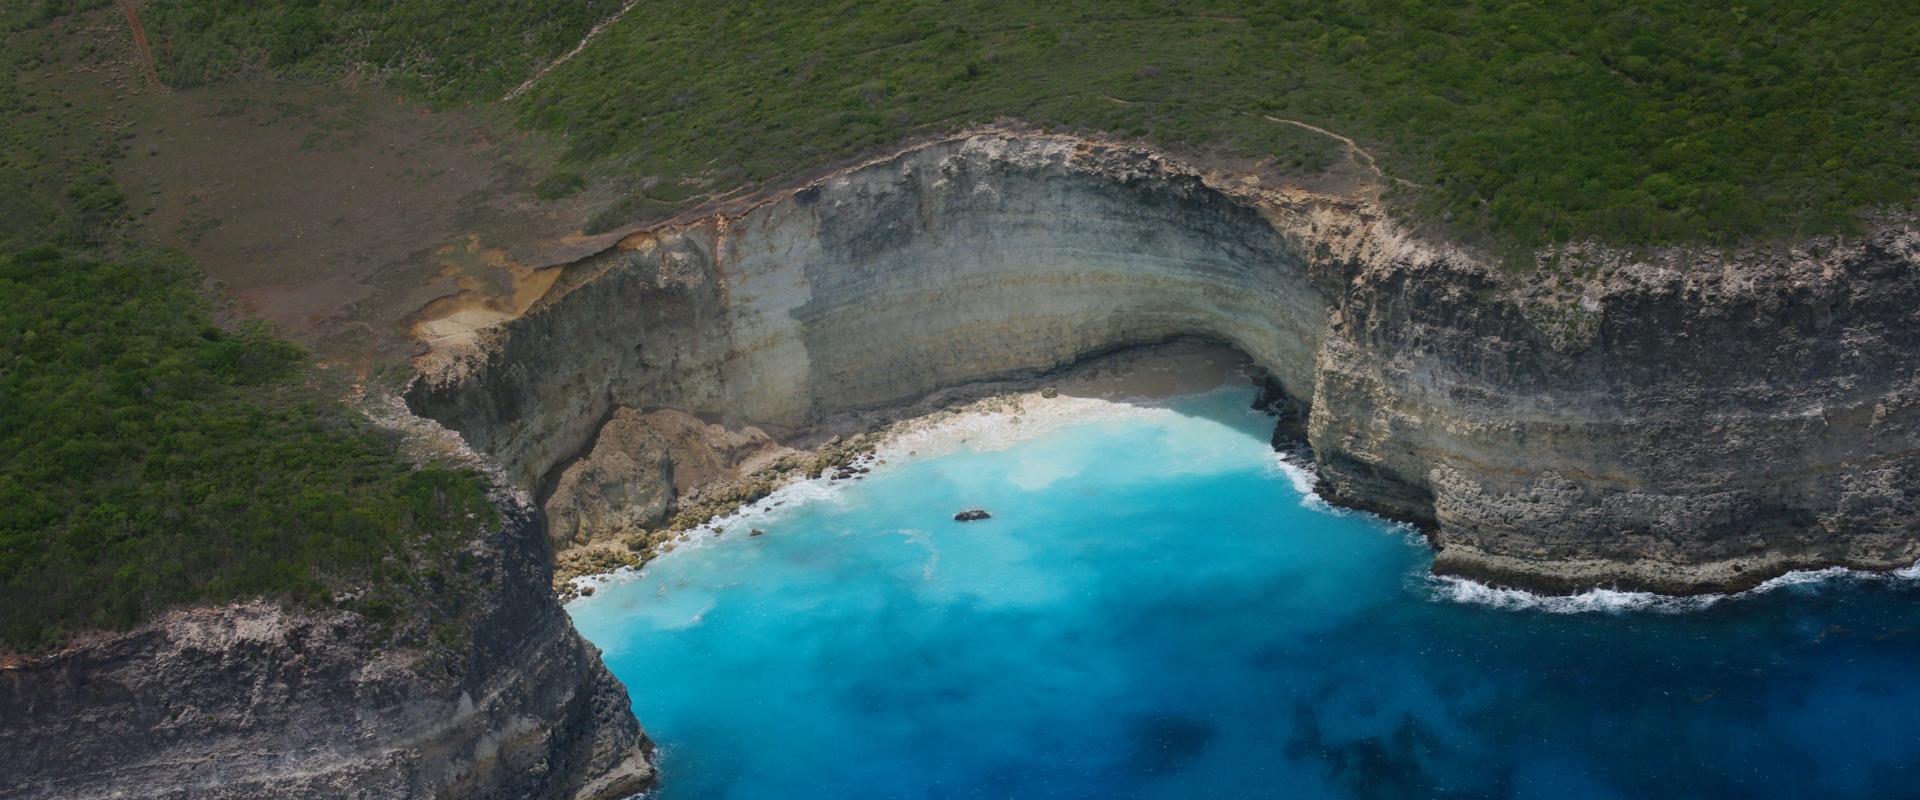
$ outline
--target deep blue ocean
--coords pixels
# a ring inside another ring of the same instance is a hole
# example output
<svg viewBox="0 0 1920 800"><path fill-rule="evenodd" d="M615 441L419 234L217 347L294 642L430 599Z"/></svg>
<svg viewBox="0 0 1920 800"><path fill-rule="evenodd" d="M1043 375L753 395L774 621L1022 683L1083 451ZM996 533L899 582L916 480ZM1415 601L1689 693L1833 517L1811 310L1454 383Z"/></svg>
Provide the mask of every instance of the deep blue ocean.
<svg viewBox="0 0 1920 800"><path fill-rule="evenodd" d="M1608 592L1551 600L1428 579L1426 548L1408 530L1318 503L1266 445L1272 421L1248 410L1252 390L1224 390L1166 405L1121 406L1074 421L984 419L895 447L865 480L806 484L633 574L614 577L568 609L630 691L635 712L659 747L663 798L1803 798L1920 797L1920 582L1910 578L1791 578L1739 596L1680 601ZM951 515L971 506L990 510L992 519L958 524Z"/></svg>

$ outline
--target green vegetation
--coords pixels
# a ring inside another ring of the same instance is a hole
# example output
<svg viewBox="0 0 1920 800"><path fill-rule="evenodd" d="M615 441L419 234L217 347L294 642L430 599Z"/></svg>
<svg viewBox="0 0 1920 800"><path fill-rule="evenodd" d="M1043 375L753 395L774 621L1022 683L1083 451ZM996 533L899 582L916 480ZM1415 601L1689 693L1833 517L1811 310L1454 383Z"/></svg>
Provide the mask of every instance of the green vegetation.
<svg viewBox="0 0 1920 800"><path fill-rule="evenodd" d="M762 184L907 137L1010 117L1056 128L1110 132L1190 149L1275 157L1282 168L1314 170L1329 152L1268 115L1315 124L1356 138L1392 174L1425 188L1400 187L1396 207L1459 233L1526 245L1591 236L1627 243L1785 237L1847 228L1861 209L1909 203L1920 180L1920 6L1901 0L1791 0L1731 6L1673 0L1438 3L1431 0L1131 0L757 3L660 0L637 8L515 102L523 124L564 135L578 164L624 164L632 200L608 213L607 224L667 213L715 194ZM379 18L346 0L310 4L183 0L154 7L173 49L172 75L202 75L209 41L241 41L296 69L363 57L467 97L487 95L553 53L610 6L561 3L536 12L523 2L476 14L465 4L414 0ZM322 38L288 33L304 7L328 21ZM475 17L464 28L444 24L455 13Z"/></svg>
<svg viewBox="0 0 1920 800"><path fill-rule="evenodd" d="M36 57L30 50L0 52L0 254L43 241L74 246L103 243L125 214L125 198L104 165L117 154L112 139L90 120L72 112L72 102L53 93L22 86L14 77L16 68Z"/></svg>
<svg viewBox="0 0 1920 800"><path fill-rule="evenodd" d="M0 32L31 28L43 25L60 16L107 6L112 0L26 0L10 4L0 10Z"/></svg>
<svg viewBox="0 0 1920 800"><path fill-rule="evenodd" d="M551 174L534 185L534 194L541 199L552 200L572 195L586 186L587 180L583 174L577 171L566 170Z"/></svg>
<svg viewBox="0 0 1920 800"><path fill-rule="evenodd" d="M1265 155L1277 128L1260 115L1301 120L1354 136L1394 174L1429 187L1397 201L1466 234L1490 232L1528 244L1592 235L1623 242L1713 240L1844 228L1859 208L1911 201L1920 177L1920 7L1904 0L1788 0L1731 7L1678 0L1442 3L1414 0L1009 3L977 0L953 3L652 3L643 19L624 19L530 91L518 108L526 124L565 133L578 158L627 157L646 175L700 177L710 189L764 181L923 129L951 128L1010 115L1047 126L1112 132L1186 146Z"/></svg>
<svg viewBox="0 0 1920 800"><path fill-rule="evenodd" d="M342 604L393 630L458 640L464 546L499 519L478 476L442 468L416 469L399 455L393 437L334 399L339 391L319 385L302 351L253 324L215 324L197 272L180 257L143 250L123 238L129 203L111 168L125 132L99 112L99 97L78 97L27 77L92 61L98 51L46 27L61 15L106 6L102 0L46 0L0 11L0 234L0 651L45 649L75 630L126 628L172 605L263 597L300 604Z"/></svg>
<svg viewBox="0 0 1920 800"><path fill-rule="evenodd" d="M591 26L620 8L616 0L504 0L480 3L446 0L295 0L269 3L252 0L191 0L148 4L142 11L165 83L182 87L235 76L262 67L305 77L333 78L356 66L370 65L390 75L396 88L436 102L495 99L531 74L533 69L572 48Z"/></svg>
<svg viewBox="0 0 1920 800"><path fill-rule="evenodd" d="M410 603L411 587L457 569L457 550L481 527L498 523L479 480L446 469L410 469L395 456L394 445L367 422L307 386L301 351L254 326L228 330L210 323L192 272L176 259L151 256L95 262L43 248L0 257L0 609L0 641L23 650L48 645L69 629L126 627L171 604L262 596L320 603L345 586L366 590L351 606L378 617Z"/></svg>

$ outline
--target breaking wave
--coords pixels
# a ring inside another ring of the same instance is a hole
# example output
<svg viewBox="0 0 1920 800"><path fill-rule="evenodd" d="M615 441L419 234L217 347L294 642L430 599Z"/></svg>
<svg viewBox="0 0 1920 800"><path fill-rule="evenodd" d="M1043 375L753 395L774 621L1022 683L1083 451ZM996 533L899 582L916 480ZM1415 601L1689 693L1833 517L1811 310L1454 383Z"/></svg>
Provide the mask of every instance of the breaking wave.
<svg viewBox="0 0 1920 800"><path fill-rule="evenodd" d="M1564 614L1632 612L1670 614L1698 611L1726 602L1791 589L1814 590L1830 585L1920 580L1920 561L1915 565L1885 573L1860 571L1843 567L1791 571L1742 592L1678 596L1647 592L1597 588L1570 595L1544 595L1513 588L1497 587L1455 576L1428 575L1426 580L1429 596L1438 601L1477 605L1503 610Z"/></svg>

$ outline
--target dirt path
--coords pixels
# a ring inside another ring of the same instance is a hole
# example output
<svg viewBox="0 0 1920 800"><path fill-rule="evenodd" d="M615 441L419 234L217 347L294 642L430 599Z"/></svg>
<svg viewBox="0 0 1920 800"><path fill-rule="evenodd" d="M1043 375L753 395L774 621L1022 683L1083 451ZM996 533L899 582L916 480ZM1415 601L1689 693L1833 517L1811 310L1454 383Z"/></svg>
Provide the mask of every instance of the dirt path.
<svg viewBox="0 0 1920 800"><path fill-rule="evenodd" d="M133 43L138 55L142 70L149 86L157 88L164 88L160 81L149 43L142 24L138 15L137 0L119 0L119 4L125 15L132 33Z"/></svg>
<svg viewBox="0 0 1920 800"><path fill-rule="evenodd" d="M508 92L501 98L501 102L510 101L523 93L554 69L565 63L581 51L599 34L605 29L622 18L637 4L638 0L627 0L620 10L588 31L576 46L552 62L540 68L524 82Z"/></svg>
<svg viewBox="0 0 1920 800"><path fill-rule="evenodd" d="M1386 175L1378 166L1374 156L1348 137L1320 127L1300 121L1262 114L1261 118L1271 122L1291 125L1338 140L1344 144L1355 156L1364 161L1367 168L1377 175L1388 178L1400 184L1412 187L1422 187L1422 185L1405 179Z"/></svg>

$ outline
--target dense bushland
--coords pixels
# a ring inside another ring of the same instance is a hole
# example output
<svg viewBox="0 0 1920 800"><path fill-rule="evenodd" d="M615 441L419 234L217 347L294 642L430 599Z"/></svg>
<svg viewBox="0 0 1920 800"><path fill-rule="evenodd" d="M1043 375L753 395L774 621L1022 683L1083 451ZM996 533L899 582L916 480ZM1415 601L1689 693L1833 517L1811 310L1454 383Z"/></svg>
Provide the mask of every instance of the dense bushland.
<svg viewBox="0 0 1920 800"><path fill-rule="evenodd" d="M678 194L681 176L696 176L709 188L761 181L925 127L946 128L1008 115L1051 126L1107 131L1179 145L1262 154L1273 148L1270 115L1314 123L1352 136L1380 156L1385 169L1428 188L1403 192L1397 203L1460 230L1530 243L1593 236L1629 243L1792 235L1845 228L1859 208L1911 201L1920 172L1920 4L1890 0L1839 3L1799 0L1733 6L1676 0L1440 3L1412 0L1008 3L976 0L951 3L653 3L645 19L624 20L531 92L518 111L528 124L564 133L579 157L626 156Z"/></svg>
<svg viewBox="0 0 1920 800"><path fill-rule="evenodd" d="M190 0L147 4L141 11L157 48L163 78L171 85L194 85L263 68L327 78L349 68L368 67L386 72L398 88L435 102L492 99L523 80L533 69L572 48L594 24L621 8L618 0L492 0L486 3L449 0L299 0L272 2L247 0Z"/></svg>
<svg viewBox="0 0 1920 800"><path fill-rule="evenodd" d="M41 247L0 258L0 610L0 648L38 649L75 629L124 628L171 604L264 596L301 603L330 603L335 590L359 593L348 605L381 620L404 611L422 582L450 579L459 569L458 548L497 518L476 476L444 469L413 469L398 459L392 440L309 385L302 351L249 324L227 329L211 323L191 270L175 258L145 255L100 262Z"/></svg>
<svg viewBox="0 0 1920 800"><path fill-rule="evenodd" d="M1315 169L1327 152L1267 115L1313 123L1355 137L1392 173L1423 188L1401 186L1395 207L1460 234L1487 234L1512 245L1597 236L1620 243L1784 238L1848 228L1861 209L1909 203L1920 178L1920 5L1902 0L1792 0L1736 5L1667 0L1439 3L1428 0L1124 0L776 3L655 1L642 4L521 98L515 110L525 124L563 135L577 161L629 179L630 202L609 212L607 224L683 207L713 194L764 183L919 132L1014 117L1043 125L1136 136L1165 144L1275 158L1283 169ZM509 84L612 8L610 3L494 3L479 11L443 0L410 0L378 13L356 0L258 3L180 0L151 7L175 76L198 79L241 52L298 70L365 60L445 96L476 97Z"/></svg>
<svg viewBox="0 0 1920 800"><path fill-rule="evenodd" d="M113 140L92 120L73 112L71 101L54 93L22 85L15 75L24 62L31 63L37 53L0 48L0 254L46 241L72 246L96 245L106 240L126 214L126 199L107 166L117 153Z"/></svg>

